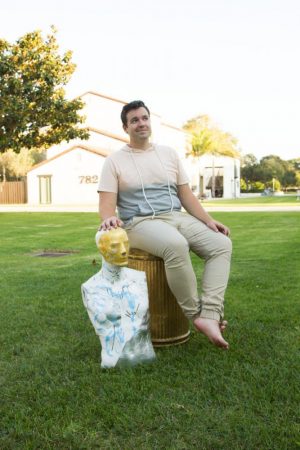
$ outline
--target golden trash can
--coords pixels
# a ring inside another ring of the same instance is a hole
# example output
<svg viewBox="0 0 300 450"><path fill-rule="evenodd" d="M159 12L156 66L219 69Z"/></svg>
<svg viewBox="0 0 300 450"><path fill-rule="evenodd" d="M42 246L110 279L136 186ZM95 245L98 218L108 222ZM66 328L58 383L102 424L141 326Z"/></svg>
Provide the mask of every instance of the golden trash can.
<svg viewBox="0 0 300 450"><path fill-rule="evenodd" d="M168 285L165 273L164 263L162 259L139 249L131 248L129 254L129 260L128 267L136 270L140 270L146 272L149 298L150 322L150 327L152 343L155 347L175 345L183 343L189 339L190 333L188 320L184 315Z"/></svg>

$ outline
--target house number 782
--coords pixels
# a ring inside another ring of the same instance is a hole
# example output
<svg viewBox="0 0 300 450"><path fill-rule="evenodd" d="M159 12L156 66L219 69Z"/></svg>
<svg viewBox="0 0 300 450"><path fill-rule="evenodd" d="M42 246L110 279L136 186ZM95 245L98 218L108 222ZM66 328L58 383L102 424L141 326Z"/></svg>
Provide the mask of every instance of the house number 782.
<svg viewBox="0 0 300 450"><path fill-rule="evenodd" d="M79 176L79 183L82 184L87 184L94 183L94 184L98 183L98 176L96 175L92 175L94 176Z"/></svg>

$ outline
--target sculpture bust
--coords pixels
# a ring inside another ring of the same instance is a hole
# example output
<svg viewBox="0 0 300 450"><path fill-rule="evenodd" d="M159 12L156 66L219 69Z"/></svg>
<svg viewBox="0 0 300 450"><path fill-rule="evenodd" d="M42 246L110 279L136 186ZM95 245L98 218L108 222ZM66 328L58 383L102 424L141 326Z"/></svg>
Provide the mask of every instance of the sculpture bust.
<svg viewBox="0 0 300 450"><path fill-rule="evenodd" d="M145 273L125 267L128 263L129 245L127 234L121 227L107 231L99 231L96 235L96 244L102 256L102 269L82 285L82 293L83 301L96 332L100 339L102 349L101 354L101 366L105 368L119 366L132 366L140 363L152 361L155 356L148 328L149 318L148 293Z"/></svg>

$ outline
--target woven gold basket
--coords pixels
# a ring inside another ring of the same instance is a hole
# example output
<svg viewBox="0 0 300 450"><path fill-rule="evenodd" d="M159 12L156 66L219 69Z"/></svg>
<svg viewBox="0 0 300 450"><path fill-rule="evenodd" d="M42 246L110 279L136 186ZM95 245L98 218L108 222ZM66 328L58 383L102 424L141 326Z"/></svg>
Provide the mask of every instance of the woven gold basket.
<svg viewBox="0 0 300 450"><path fill-rule="evenodd" d="M151 254L138 249L131 248L130 250L128 267L136 270L140 270L146 273L148 288L150 316L150 326L152 343L155 347L175 345L186 342L189 338L190 333L189 328L189 321L184 315L175 298L168 286L166 278L163 260Z"/></svg>

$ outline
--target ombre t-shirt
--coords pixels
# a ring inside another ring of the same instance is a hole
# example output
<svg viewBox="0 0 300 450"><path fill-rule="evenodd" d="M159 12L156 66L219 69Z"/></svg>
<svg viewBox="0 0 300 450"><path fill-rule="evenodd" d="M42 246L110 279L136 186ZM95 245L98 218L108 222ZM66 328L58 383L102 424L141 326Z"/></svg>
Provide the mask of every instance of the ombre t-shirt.
<svg viewBox="0 0 300 450"><path fill-rule="evenodd" d="M176 151L170 147L159 145L154 145L146 150L133 149L127 145L120 150L107 157L104 163L98 187L98 192L111 192L117 194L117 204L119 217L126 225L135 216L152 216L154 209L156 215L168 212L172 209L172 201L174 211L181 211L181 204L177 194L177 186L187 184L189 180ZM168 184L168 177L169 179L170 193ZM142 186L144 186L144 193Z"/></svg>

